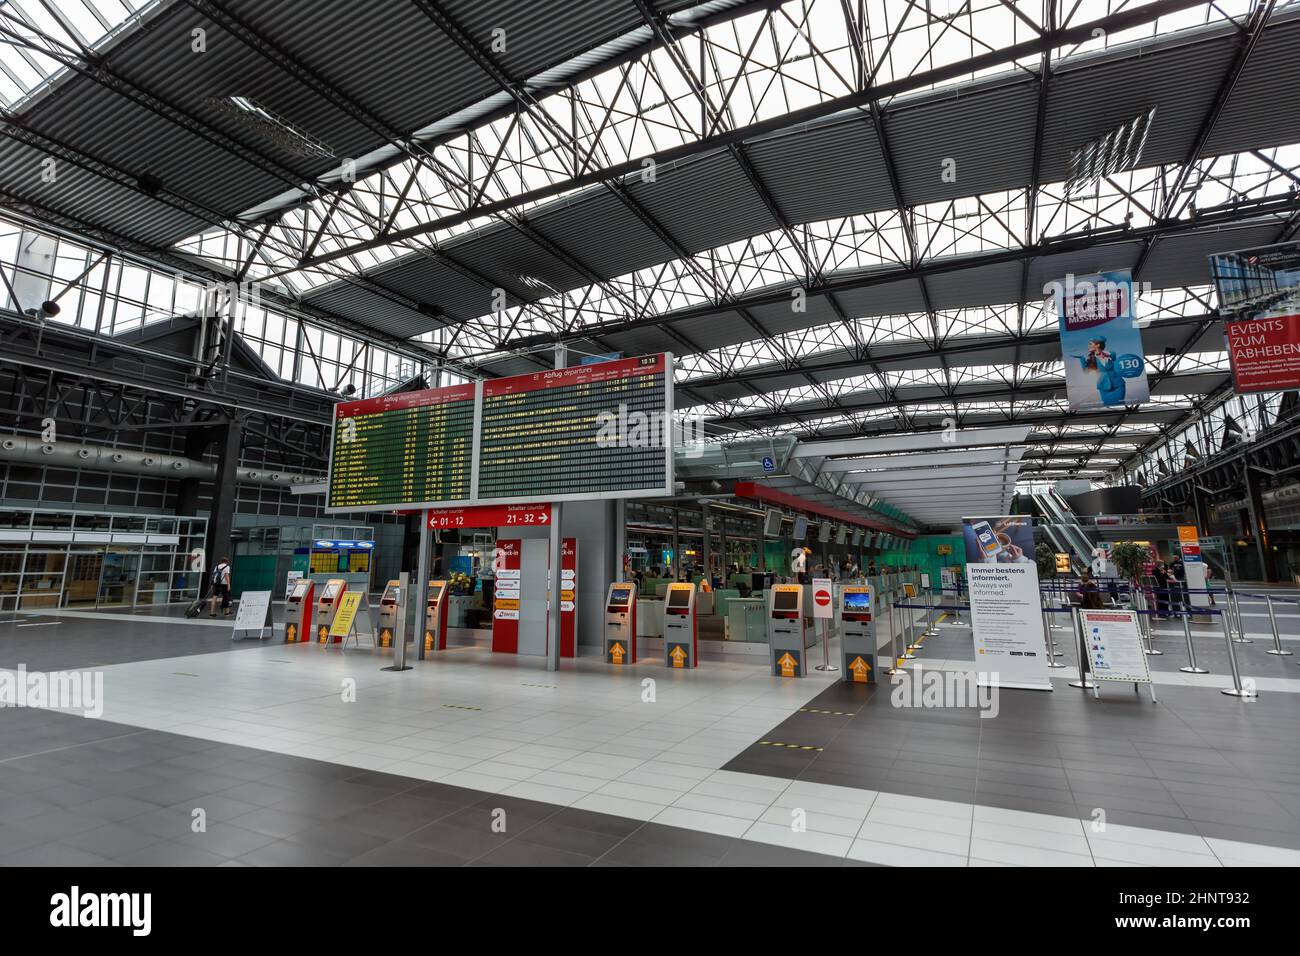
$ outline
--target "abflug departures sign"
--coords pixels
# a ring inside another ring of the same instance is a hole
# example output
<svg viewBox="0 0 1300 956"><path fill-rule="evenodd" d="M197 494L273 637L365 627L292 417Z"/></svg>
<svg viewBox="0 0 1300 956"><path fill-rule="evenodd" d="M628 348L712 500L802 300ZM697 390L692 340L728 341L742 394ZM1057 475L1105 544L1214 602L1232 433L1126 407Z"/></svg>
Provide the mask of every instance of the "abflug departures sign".
<svg viewBox="0 0 1300 956"><path fill-rule="evenodd" d="M672 447L672 356L666 353L515 376L336 405L327 512L368 511L465 505L671 495L673 480Z"/></svg>

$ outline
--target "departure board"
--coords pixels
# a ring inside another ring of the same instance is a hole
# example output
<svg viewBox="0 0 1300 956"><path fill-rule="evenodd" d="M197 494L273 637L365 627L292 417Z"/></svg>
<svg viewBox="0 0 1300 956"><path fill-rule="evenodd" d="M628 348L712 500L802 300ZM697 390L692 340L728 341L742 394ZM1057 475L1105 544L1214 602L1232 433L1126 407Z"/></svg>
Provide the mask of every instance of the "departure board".
<svg viewBox="0 0 1300 956"><path fill-rule="evenodd" d="M554 500L671 494L672 472L668 423L671 417L671 362L667 355L659 354L489 380L483 383L476 498L481 501Z"/></svg>
<svg viewBox="0 0 1300 956"><path fill-rule="evenodd" d="M424 504L468 501L471 496L476 385L470 384L390 395L337 404L328 487L327 511L374 510Z"/></svg>

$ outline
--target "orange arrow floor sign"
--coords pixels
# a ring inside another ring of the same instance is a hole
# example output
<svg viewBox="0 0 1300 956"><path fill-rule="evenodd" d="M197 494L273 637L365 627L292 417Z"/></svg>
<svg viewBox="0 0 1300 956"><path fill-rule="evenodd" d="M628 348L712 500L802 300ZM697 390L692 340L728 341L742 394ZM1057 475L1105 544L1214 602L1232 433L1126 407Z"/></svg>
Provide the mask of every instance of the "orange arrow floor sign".
<svg viewBox="0 0 1300 956"><path fill-rule="evenodd" d="M425 638L425 650L430 652L433 648L433 637L432 632L427 630Z"/></svg>
<svg viewBox="0 0 1300 956"><path fill-rule="evenodd" d="M777 662L781 669L781 676L786 677L795 677L796 661L789 652L786 652Z"/></svg>
<svg viewBox="0 0 1300 956"><path fill-rule="evenodd" d="M621 643L615 642L610 649L611 658L613 663L621 665L624 659L625 651Z"/></svg>
<svg viewBox="0 0 1300 956"><path fill-rule="evenodd" d="M296 624L289 623L286 628L286 642L296 642L297 638Z"/></svg>
<svg viewBox="0 0 1300 956"><path fill-rule="evenodd" d="M854 682L868 682L870 673L872 669L870 665L864 661L862 657L858 656L851 663L849 668L853 675Z"/></svg>
<svg viewBox="0 0 1300 956"><path fill-rule="evenodd" d="M673 662L672 666L675 668L683 668L687 653L679 646L675 646L669 655Z"/></svg>
<svg viewBox="0 0 1300 956"><path fill-rule="evenodd" d="M328 635L328 626L322 625L319 629L318 634L319 642L323 644L327 643Z"/></svg>
<svg viewBox="0 0 1300 956"><path fill-rule="evenodd" d="M388 628L384 628L381 632L380 637L381 646L386 647L390 646L392 642L392 633Z"/></svg>

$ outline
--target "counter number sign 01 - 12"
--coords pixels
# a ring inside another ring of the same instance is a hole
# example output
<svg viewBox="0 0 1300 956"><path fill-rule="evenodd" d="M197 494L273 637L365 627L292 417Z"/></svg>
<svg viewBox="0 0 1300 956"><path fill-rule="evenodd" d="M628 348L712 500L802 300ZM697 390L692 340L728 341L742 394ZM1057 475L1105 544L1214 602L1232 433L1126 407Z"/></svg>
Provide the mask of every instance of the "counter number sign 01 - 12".
<svg viewBox="0 0 1300 956"><path fill-rule="evenodd" d="M326 511L332 513L671 495L673 488L673 366L671 354L663 353L336 404Z"/></svg>

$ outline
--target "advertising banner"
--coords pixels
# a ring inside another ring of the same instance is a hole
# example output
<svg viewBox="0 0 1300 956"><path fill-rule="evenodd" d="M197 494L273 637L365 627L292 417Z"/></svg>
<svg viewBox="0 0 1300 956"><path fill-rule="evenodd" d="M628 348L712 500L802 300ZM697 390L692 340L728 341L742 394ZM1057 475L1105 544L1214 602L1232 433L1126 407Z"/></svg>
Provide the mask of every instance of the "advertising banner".
<svg viewBox="0 0 1300 956"><path fill-rule="evenodd" d="M1210 256L1211 277L1218 293L1220 310L1225 316L1225 337L1233 375L1234 389L1238 394L1300 389L1300 241L1276 245L1221 253Z"/></svg>
<svg viewBox="0 0 1300 956"><path fill-rule="evenodd" d="M1253 318L1225 322L1225 334L1233 376L1234 390L1239 394L1272 391L1282 391L1300 388L1300 312L1284 315L1265 315Z"/></svg>
<svg viewBox="0 0 1300 956"><path fill-rule="evenodd" d="M975 666L981 685L1052 691L1047 659L1037 570L1034 558L1032 518L1025 516L1001 516L989 518L963 518L963 526L967 551L967 588L971 613Z"/></svg>
<svg viewBox="0 0 1300 956"><path fill-rule="evenodd" d="M1150 398L1141 331L1135 321L1132 277L1129 271L1114 271L1080 277L1068 276L1064 281L1053 283L1069 405L1072 411L1084 411L1141 404Z"/></svg>

